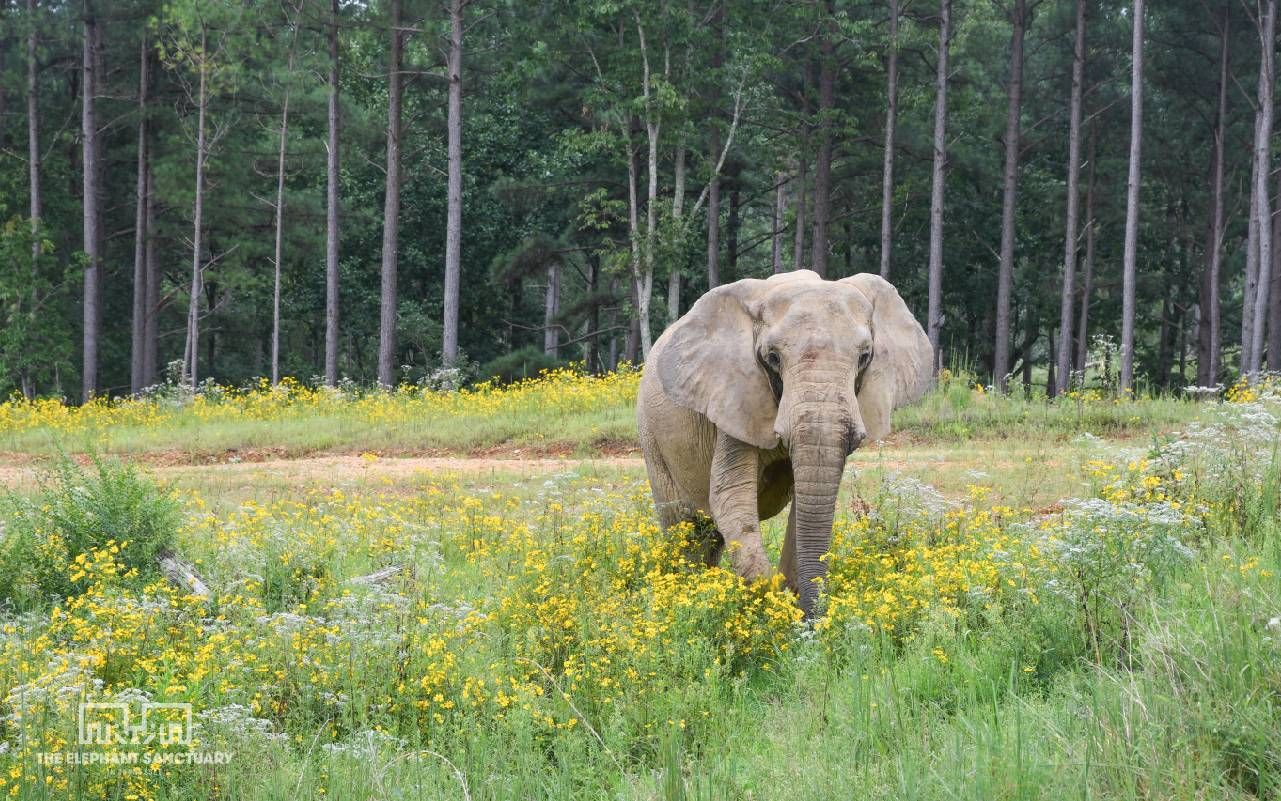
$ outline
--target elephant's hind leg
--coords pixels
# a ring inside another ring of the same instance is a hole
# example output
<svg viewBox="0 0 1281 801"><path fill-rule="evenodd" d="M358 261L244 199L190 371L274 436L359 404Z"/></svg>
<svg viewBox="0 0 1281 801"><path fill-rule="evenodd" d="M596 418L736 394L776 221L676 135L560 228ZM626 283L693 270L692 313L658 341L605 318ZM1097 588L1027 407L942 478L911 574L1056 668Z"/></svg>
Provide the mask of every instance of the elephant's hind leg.
<svg viewBox="0 0 1281 801"><path fill-rule="evenodd" d="M689 543L689 558L692 563L700 562L709 567L715 567L719 565L725 546L725 539L711 518L701 513L695 513L693 522L694 526L693 536Z"/></svg>
<svg viewBox="0 0 1281 801"><path fill-rule="evenodd" d="M799 590L796 566L795 540L796 536L796 512L794 501L789 510L787 528L780 556L779 570L783 574L786 586L799 595Z"/></svg>
<svg viewBox="0 0 1281 801"><path fill-rule="evenodd" d="M667 531L682 523L690 523L693 529L689 544L689 558L691 562L701 562L709 566L718 566L723 551L724 539L708 516L700 513L690 501L684 497L656 447L651 457L646 460L648 474L657 515L662 528Z"/></svg>

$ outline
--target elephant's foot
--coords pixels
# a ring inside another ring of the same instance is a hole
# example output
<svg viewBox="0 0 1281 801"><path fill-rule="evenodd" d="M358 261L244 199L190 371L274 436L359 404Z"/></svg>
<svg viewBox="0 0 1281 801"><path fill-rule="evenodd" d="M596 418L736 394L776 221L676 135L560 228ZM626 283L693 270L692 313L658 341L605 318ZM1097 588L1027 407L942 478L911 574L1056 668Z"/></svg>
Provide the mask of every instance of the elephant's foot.
<svg viewBox="0 0 1281 801"><path fill-rule="evenodd" d="M691 542L688 551L688 560L693 564L702 564L708 567L717 567L720 562L725 543L719 532L712 530L705 536Z"/></svg>
<svg viewBox="0 0 1281 801"><path fill-rule="evenodd" d="M769 578L775 572L766 554L758 533L755 537L748 537L729 542L727 546L732 566L735 573L746 580L751 581L759 579Z"/></svg>

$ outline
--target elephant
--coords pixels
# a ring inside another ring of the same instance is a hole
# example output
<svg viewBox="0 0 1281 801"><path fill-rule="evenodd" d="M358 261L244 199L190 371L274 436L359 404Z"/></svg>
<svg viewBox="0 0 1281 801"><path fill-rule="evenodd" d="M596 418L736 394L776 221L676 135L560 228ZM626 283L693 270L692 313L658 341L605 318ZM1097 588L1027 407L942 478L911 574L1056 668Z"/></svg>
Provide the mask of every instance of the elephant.
<svg viewBox="0 0 1281 801"><path fill-rule="evenodd" d="M891 410L918 400L933 382L934 357L930 341L892 284L875 274L860 274L831 282L806 269L759 279L744 279L709 290L654 343L644 366L637 399L638 434L659 521L664 528L709 516L716 530L700 545L698 557L715 567L726 549L734 572L748 581L774 573L762 543L759 524L792 503L779 568L808 620L815 617L830 544L837 496L847 456L867 440L882 440L890 431Z"/></svg>

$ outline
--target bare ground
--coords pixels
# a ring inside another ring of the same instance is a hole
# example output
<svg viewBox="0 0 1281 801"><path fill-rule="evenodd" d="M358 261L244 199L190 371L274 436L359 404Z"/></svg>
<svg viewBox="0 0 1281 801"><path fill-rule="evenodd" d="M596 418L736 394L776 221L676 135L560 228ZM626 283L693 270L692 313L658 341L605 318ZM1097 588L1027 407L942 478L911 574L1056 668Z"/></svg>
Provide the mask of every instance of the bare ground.
<svg viewBox="0 0 1281 801"><path fill-rule="evenodd" d="M227 483L267 476L278 482L296 484L323 483L330 480L364 479L380 482L398 482L428 473L498 474L543 474L594 467L642 471L645 463L639 455L601 455L590 457L523 455L519 449L491 455L445 455L439 456L323 454L312 454L293 457L262 450L229 452L217 458L209 457L196 460L173 451L132 455L128 460L143 465L158 478L178 480L214 476ZM1020 460L1009 458L994 458L992 453L977 454L900 445L875 452L862 452L851 457L851 466L860 471L873 469L914 472L933 468L951 471L978 469L1010 469ZM0 452L0 485L13 488L33 484L41 473L43 461L30 455ZM76 460L87 465L87 457L77 456ZM1040 467L1056 466L1040 459Z"/></svg>
<svg viewBox="0 0 1281 801"><path fill-rule="evenodd" d="M376 481L400 481L422 473L512 474L551 473L588 465L612 468L643 468L643 460L638 457L604 456L584 459L510 456L506 458L478 456L381 457L371 458L353 455L317 455L294 458L232 459L225 461L195 464L151 458L130 459L147 466L148 471L161 478L174 479L215 474L229 482L260 476L269 476L278 481L303 484L323 482L332 479L365 478ZM15 454L0 454L0 485L14 487L34 483L41 471L40 462L28 456Z"/></svg>

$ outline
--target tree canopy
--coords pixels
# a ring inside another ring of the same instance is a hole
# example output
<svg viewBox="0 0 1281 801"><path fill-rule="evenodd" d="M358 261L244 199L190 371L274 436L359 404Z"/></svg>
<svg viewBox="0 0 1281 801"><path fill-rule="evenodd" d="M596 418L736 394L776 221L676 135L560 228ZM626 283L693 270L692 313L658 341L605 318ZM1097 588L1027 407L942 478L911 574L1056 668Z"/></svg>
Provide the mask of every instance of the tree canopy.
<svg viewBox="0 0 1281 801"><path fill-rule="evenodd" d="M1065 391L1102 343L1139 387L1176 388L1281 365L1281 227L1272 153L1276 0L1135 2L1128 0L535 0L201 2L8 0L0 14L0 392L39 395L126 394L173 374L234 384L272 374L377 382L381 339L396 368L387 383L424 380L448 366L511 378L570 359L597 371L642 358L662 330L713 284L808 267L834 278L861 272L887 273L924 325L931 295L931 240L937 247L938 365L964 367L997 386L1020 382ZM458 355L448 340L453 295ZM451 214L450 175L456 174L456 213ZM387 158L396 118L398 153Z"/></svg>

